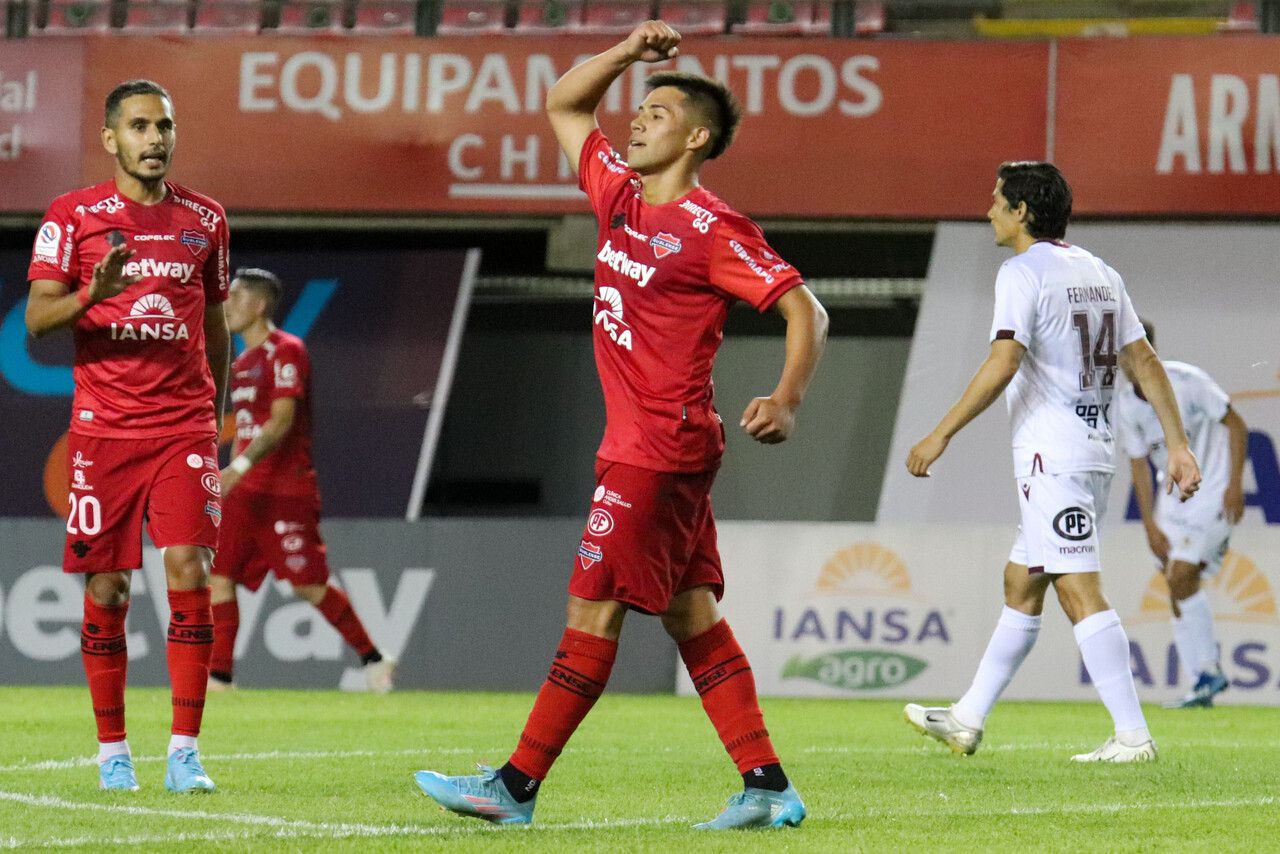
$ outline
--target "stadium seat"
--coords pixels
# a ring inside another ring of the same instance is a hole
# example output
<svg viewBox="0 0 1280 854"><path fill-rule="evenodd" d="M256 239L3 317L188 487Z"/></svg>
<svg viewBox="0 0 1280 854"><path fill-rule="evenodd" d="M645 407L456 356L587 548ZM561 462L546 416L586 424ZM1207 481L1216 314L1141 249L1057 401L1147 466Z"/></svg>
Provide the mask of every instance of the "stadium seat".
<svg viewBox="0 0 1280 854"><path fill-rule="evenodd" d="M587 0L581 31L589 33L614 34L626 34L643 22L650 19L652 11L650 4L641 0Z"/></svg>
<svg viewBox="0 0 1280 854"><path fill-rule="evenodd" d="M276 30L281 33L312 34L323 32L341 32L344 27L345 0L284 0L279 9L279 20Z"/></svg>
<svg viewBox="0 0 1280 854"><path fill-rule="evenodd" d="M753 0L747 4L744 21L733 25L732 30L735 34L780 36L789 35L810 35L831 34L831 3L811 0Z"/></svg>
<svg viewBox="0 0 1280 854"><path fill-rule="evenodd" d="M200 33L257 32L262 26L262 7L259 0L197 0L193 32Z"/></svg>
<svg viewBox="0 0 1280 854"><path fill-rule="evenodd" d="M718 35L725 31L726 23L725 4L719 0L661 0L658 10L660 17L683 35Z"/></svg>
<svg viewBox="0 0 1280 854"><path fill-rule="evenodd" d="M419 5L417 0L361 0L356 7L353 29L362 34L396 34L405 35L415 33Z"/></svg>
<svg viewBox="0 0 1280 854"><path fill-rule="evenodd" d="M435 30L437 35L460 35L489 34L503 31L506 27L506 17L507 3L503 0L462 0L455 2L445 1L441 8L440 18Z"/></svg>
<svg viewBox="0 0 1280 854"><path fill-rule="evenodd" d="M29 32L34 35L42 33L52 35L104 33L111 29L111 0L75 0L75 2L63 2L63 0L53 0L47 4L35 3L31 4L32 22Z"/></svg>
<svg viewBox="0 0 1280 854"><path fill-rule="evenodd" d="M522 34L550 34L568 32L580 32L582 27L584 7L582 0L545 0L545 2L521 2L517 21L516 32Z"/></svg>
<svg viewBox="0 0 1280 854"><path fill-rule="evenodd" d="M187 0L131 0L127 7L124 28L125 33L147 34L161 32L185 32L191 28L191 3Z"/></svg>

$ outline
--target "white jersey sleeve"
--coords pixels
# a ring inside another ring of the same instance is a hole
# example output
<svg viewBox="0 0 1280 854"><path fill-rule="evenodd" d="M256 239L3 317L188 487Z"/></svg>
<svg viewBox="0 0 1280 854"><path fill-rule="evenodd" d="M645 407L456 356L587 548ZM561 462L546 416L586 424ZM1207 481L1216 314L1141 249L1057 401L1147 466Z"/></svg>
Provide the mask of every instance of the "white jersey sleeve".
<svg viewBox="0 0 1280 854"><path fill-rule="evenodd" d="M998 271L995 287L995 309L989 340L1013 339L1027 348L1031 347L1035 327L1039 288L1024 266L1006 261Z"/></svg>
<svg viewBox="0 0 1280 854"><path fill-rule="evenodd" d="M1189 365L1191 369L1188 373L1197 381L1188 383L1185 388L1188 399L1185 406L1195 413L1201 413L1213 422L1219 422L1225 417L1230 406L1230 399L1226 392L1204 371Z"/></svg>

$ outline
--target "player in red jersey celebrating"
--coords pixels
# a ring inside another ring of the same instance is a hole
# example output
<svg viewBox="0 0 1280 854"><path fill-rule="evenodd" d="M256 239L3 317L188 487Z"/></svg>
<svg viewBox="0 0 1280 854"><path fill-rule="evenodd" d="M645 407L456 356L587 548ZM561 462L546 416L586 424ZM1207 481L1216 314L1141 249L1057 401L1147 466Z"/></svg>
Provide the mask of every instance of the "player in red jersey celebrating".
<svg viewBox="0 0 1280 854"><path fill-rule="evenodd" d="M231 397L236 427L232 462L222 473L224 521L212 579L214 642L209 684L215 691L232 685L234 649L239 622L235 585L241 584L256 592L270 570L291 584L298 595L316 607L361 657L367 686L378 694L391 690L395 663L383 657L368 635L345 593L330 584L325 545L319 531L320 498L311 452L310 360L302 339L277 329L271 319L283 296L282 281L271 272L259 269L241 269L235 273L226 310L229 330L242 336L246 349L232 364Z"/></svg>
<svg viewBox="0 0 1280 854"><path fill-rule="evenodd" d="M773 444L787 439L825 341L826 315L797 272L770 250L757 226L698 184L699 167L728 148L741 112L723 84L698 76L667 72L648 78L649 92L632 121L626 160L614 151L596 124L594 111L612 82L635 62L657 62L676 56L680 36L665 23L651 20L635 29L624 42L570 70L547 94L548 116L599 222L594 307L594 350L605 398L607 425L597 456L597 486L569 584L568 625L515 752L503 768L472 777L448 777L425 770L414 775L423 791L454 812L505 824L529 824L539 786L570 737L606 687L627 610L658 615L679 649L705 710L746 784L718 817L698 828L796 826L805 818L805 807L784 773L770 742L746 657L716 607L724 586L709 494L724 446L724 430L712 400L712 368L730 303L741 298L761 311L775 307L787 322L786 359L781 379L772 394L751 400L739 422L756 441Z"/></svg>
<svg viewBox="0 0 1280 854"><path fill-rule="evenodd" d="M167 655L172 690L173 724L165 786L180 793L215 789L201 764L196 744L202 718L213 632L208 581L221 515L214 413L221 412L229 353L229 337L222 306L228 291L228 232L224 210L213 200L165 179L176 144L172 100L162 86L137 79L118 86L107 96L102 144L116 159L114 179L60 196L52 202L37 235L28 275L31 285L25 322L35 337L62 327L73 327L75 391L68 449L72 478L63 570L87 575L81 648L99 735L100 786L107 789L138 789L125 731L124 698L127 664L125 621L130 591L130 571L142 566L141 535L144 519L153 543L163 551L170 612Z"/></svg>

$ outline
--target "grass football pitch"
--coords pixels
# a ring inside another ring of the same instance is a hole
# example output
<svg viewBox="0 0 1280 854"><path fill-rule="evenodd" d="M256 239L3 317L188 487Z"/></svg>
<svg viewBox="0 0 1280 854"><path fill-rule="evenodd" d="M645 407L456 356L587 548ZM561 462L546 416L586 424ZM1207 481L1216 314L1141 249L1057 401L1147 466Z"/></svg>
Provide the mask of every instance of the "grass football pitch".
<svg viewBox="0 0 1280 854"><path fill-rule="evenodd" d="M129 734L142 791L106 794L97 790L92 726L85 689L0 687L0 848L203 851L664 851L1170 851L1264 850L1276 845L1280 798L1280 709L1231 707L1177 712L1147 708L1162 754L1156 764L1127 766L1075 765L1068 755L1097 747L1110 731L1101 705L1004 703L992 715L981 751L961 758L908 729L897 701L764 700L766 715L785 767L808 805L809 817L798 830L709 834L688 827L713 816L741 783L694 698L605 695L564 753L540 795L533 828L498 828L441 812L416 789L410 776L418 767L466 774L476 761L502 764L533 700L530 694L398 693L383 697L340 693L243 690L209 697L201 745L206 767L220 789L210 796L175 796L162 787L169 718L168 691L136 688L128 694Z"/></svg>

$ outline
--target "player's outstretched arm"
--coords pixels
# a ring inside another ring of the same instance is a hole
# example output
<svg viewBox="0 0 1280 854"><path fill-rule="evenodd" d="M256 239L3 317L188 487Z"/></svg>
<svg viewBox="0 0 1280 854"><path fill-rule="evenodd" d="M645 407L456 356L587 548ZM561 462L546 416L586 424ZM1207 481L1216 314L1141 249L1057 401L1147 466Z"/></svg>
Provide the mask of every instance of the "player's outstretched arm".
<svg viewBox="0 0 1280 854"><path fill-rule="evenodd" d="M794 427L795 414L803 399L824 350L828 326L828 317L826 311L809 289L802 284L784 293L773 305L787 322L786 353L782 375L772 395L753 399L743 413L740 424L751 437L764 444L776 444L786 440Z"/></svg>
<svg viewBox="0 0 1280 854"><path fill-rule="evenodd" d="M1120 368L1139 386L1156 413L1164 433L1168 455L1167 492L1172 493L1174 486L1178 487L1182 501L1189 499L1199 488L1201 476L1198 464L1190 449L1175 395L1162 364L1146 339L1141 337L1122 348L1120 355Z"/></svg>
<svg viewBox="0 0 1280 854"><path fill-rule="evenodd" d="M222 487L224 494L235 487L241 477L254 465L273 452L280 444L292 428L296 416L297 406L297 399L293 397L282 397L272 401L270 415L258 434L239 456L234 459L221 473Z"/></svg>
<svg viewBox="0 0 1280 854"><path fill-rule="evenodd" d="M63 282L47 279L32 280L25 316L26 327L31 335L38 338L51 331L73 325L94 305L119 294L129 285L141 280L141 275L125 276L123 272L124 265L135 253L122 244L112 247L98 264L94 266L90 285L73 293Z"/></svg>
<svg viewBox="0 0 1280 854"><path fill-rule="evenodd" d="M1229 481L1224 497L1224 512L1229 522L1235 524L1241 519L1244 509L1244 497L1242 483L1243 467L1247 455L1248 429L1245 422L1235 409L1229 407L1221 422L1228 428L1230 451L1230 474Z"/></svg>
<svg viewBox="0 0 1280 854"><path fill-rule="evenodd" d="M1136 457L1130 459L1132 481L1139 510L1151 551L1162 563L1167 563L1170 547L1168 538L1155 522L1154 511L1154 491L1147 457Z"/></svg>
<svg viewBox="0 0 1280 854"><path fill-rule="evenodd" d="M610 49L587 60L568 71L547 93L546 111L554 132L571 165L576 172L582 148L587 138L596 127L595 110L614 80L635 62L659 62L676 56L681 37L674 29L660 21L648 21L636 27L626 39Z"/></svg>
<svg viewBox="0 0 1280 854"><path fill-rule="evenodd" d="M930 476L929 466L941 456L953 436L990 406L1000 395L1017 372L1026 348L1016 340L1003 338L992 342L990 353L979 368L961 397L952 407L930 434L922 439L910 450L906 464L910 473L918 478Z"/></svg>

